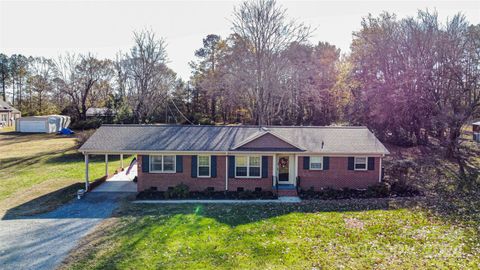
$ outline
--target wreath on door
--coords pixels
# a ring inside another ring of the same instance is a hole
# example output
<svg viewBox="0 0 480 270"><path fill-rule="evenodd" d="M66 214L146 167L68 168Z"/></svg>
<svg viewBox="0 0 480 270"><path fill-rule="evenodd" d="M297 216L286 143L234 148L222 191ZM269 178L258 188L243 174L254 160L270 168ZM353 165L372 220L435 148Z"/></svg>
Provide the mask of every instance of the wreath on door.
<svg viewBox="0 0 480 270"><path fill-rule="evenodd" d="M284 157L283 157L279 159L279 164L281 168L287 168L288 166L288 159Z"/></svg>

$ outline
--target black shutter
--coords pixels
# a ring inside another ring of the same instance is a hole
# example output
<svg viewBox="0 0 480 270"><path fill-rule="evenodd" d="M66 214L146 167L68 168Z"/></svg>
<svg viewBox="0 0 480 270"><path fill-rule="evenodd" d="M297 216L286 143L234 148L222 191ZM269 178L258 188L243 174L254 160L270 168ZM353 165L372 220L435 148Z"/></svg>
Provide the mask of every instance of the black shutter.
<svg viewBox="0 0 480 270"><path fill-rule="evenodd" d="M268 178L268 156L262 156L262 173L261 177L264 178Z"/></svg>
<svg viewBox="0 0 480 270"><path fill-rule="evenodd" d="M217 176L217 156L211 156L211 176L212 178L216 178Z"/></svg>
<svg viewBox="0 0 480 270"><path fill-rule="evenodd" d="M306 156L304 157L303 158L303 169L308 170L310 169L310 157Z"/></svg>
<svg viewBox="0 0 480 270"><path fill-rule="evenodd" d="M323 170L329 170L329 157L323 157Z"/></svg>
<svg viewBox="0 0 480 270"><path fill-rule="evenodd" d="M193 178L197 178L197 156L195 155L194 154L191 158L191 177Z"/></svg>
<svg viewBox="0 0 480 270"><path fill-rule="evenodd" d="M179 155L177 155L176 158L176 172L178 173L182 173L183 171L183 156Z"/></svg>
<svg viewBox="0 0 480 270"><path fill-rule="evenodd" d="M149 160L150 156L148 155L142 155L142 172L147 173L149 172L149 167L150 165Z"/></svg>
<svg viewBox="0 0 480 270"><path fill-rule="evenodd" d="M234 178L235 176L235 156L228 156L228 177L230 178Z"/></svg>
<svg viewBox="0 0 480 270"><path fill-rule="evenodd" d="M373 157L368 157L368 170L374 170L375 164L375 158Z"/></svg>
<svg viewBox="0 0 480 270"><path fill-rule="evenodd" d="M348 157L348 170L354 170L354 157Z"/></svg>

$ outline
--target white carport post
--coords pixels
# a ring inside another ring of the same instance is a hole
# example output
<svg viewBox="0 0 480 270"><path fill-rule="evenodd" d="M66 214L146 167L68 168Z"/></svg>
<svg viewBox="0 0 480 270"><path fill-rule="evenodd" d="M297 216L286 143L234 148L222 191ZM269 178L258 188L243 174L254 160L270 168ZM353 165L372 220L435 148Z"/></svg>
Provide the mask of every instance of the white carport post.
<svg viewBox="0 0 480 270"><path fill-rule="evenodd" d="M85 191L88 191L89 187L89 157L88 153L84 153L85 161Z"/></svg>
<svg viewBox="0 0 480 270"><path fill-rule="evenodd" d="M105 154L105 176L108 177L108 154Z"/></svg>
<svg viewBox="0 0 480 270"><path fill-rule="evenodd" d="M276 154L273 154L272 159L272 182L273 180L272 186L276 186L276 179L277 175L276 168L277 165Z"/></svg>
<svg viewBox="0 0 480 270"><path fill-rule="evenodd" d="M124 163L123 154L120 154L121 163L121 167L123 170L124 166Z"/></svg>

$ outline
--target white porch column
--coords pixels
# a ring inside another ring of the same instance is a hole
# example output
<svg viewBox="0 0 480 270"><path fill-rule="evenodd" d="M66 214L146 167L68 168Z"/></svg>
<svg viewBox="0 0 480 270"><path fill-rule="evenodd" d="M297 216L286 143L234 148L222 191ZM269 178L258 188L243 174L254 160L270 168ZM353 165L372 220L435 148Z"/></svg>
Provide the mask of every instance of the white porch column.
<svg viewBox="0 0 480 270"><path fill-rule="evenodd" d="M272 180L273 184L271 185L276 186L276 182L275 180L277 176L276 167L277 163L276 159L276 155L274 154L272 158L272 177L273 175Z"/></svg>
<svg viewBox="0 0 480 270"><path fill-rule="evenodd" d="M105 154L105 176L109 177L108 176L108 154Z"/></svg>
<svg viewBox="0 0 480 270"><path fill-rule="evenodd" d="M294 158L294 185L295 186L297 185L298 169L298 156L294 154L293 156Z"/></svg>
<svg viewBox="0 0 480 270"><path fill-rule="evenodd" d="M88 191L89 185L89 155L85 153L84 155L85 159L85 191Z"/></svg>
<svg viewBox="0 0 480 270"><path fill-rule="evenodd" d="M382 160L383 156L381 157L379 157L379 183L383 182L382 181Z"/></svg>
<svg viewBox="0 0 480 270"><path fill-rule="evenodd" d="M123 154L120 154L121 163L121 167L123 170L124 166L124 163Z"/></svg>

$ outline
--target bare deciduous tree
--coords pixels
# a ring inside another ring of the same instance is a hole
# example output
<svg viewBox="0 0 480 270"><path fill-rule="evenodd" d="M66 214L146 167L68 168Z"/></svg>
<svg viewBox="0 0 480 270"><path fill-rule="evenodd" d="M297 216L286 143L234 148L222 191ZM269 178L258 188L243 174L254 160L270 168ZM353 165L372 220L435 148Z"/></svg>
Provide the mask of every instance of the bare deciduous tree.
<svg viewBox="0 0 480 270"><path fill-rule="evenodd" d="M61 85L60 90L65 94L70 97L73 106L79 119L85 120L89 102L97 100L94 95L98 95L102 94L102 89L106 91L105 83L110 81L113 75L112 64L111 60L100 60L96 58L91 54L81 55L77 56L73 54L67 54L66 56L60 57L57 63L57 73L61 80Z"/></svg>
<svg viewBox="0 0 480 270"><path fill-rule="evenodd" d="M234 17L232 30L238 35L245 44L243 46L247 51L253 65L249 67L250 73L247 78L241 78L241 80L248 80L254 84L245 88L251 97L251 110L255 119L258 124L271 124L273 117L279 112L275 109L281 106L281 101L284 93L279 92L279 86L281 79L281 72L284 67L282 61L281 53L293 42L300 43L304 42L310 34L310 28L302 24L287 19L286 10L277 4L275 0L259 0L243 2L234 12ZM276 99L277 101L277 106L274 105Z"/></svg>
<svg viewBox="0 0 480 270"><path fill-rule="evenodd" d="M176 74L166 66L167 57L165 41L156 37L154 32L150 31L134 32L134 40L135 44L130 53L126 54L122 60L128 80L128 98L133 110L136 122L143 123L148 121L150 116L156 111L160 105L165 103L168 92L173 89L176 79Z"/></svg>

